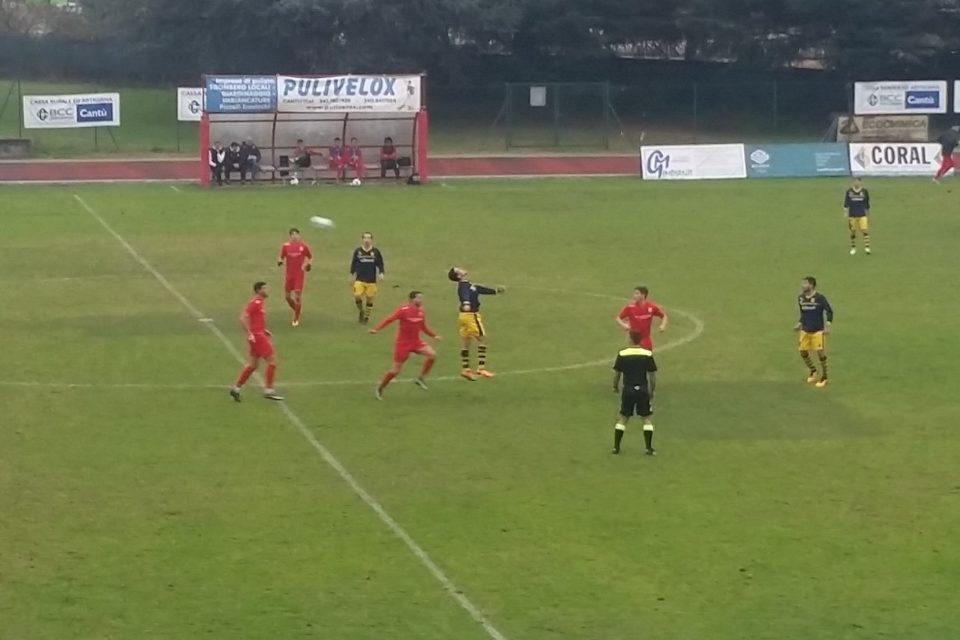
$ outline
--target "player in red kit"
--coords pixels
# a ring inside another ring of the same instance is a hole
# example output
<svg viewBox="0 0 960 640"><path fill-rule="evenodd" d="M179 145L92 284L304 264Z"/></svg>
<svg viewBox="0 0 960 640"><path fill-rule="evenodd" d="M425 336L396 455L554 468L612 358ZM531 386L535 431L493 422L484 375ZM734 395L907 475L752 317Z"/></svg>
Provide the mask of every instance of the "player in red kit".
<svg viewBox="0 0 960 640"><path fill-rule="evenodd" d="M419 377L415 379L415 384L424 390L428 389L425 379L434 365L436 357L436 351L420 339L421 332L439 341L440 337L426 325L422 293L418 291L412 291L408 297L410 302L400 307L371 330L371 334L377 333L395 321L400 321L395 344L393 365L384 376L376 390L376 399L381 399L385 388L399 373L410 356L414 353L425 357Z"/></svg>
<svg viewBox="0 0 960 640"><path fill-rule="evenodd" d="M312 253L309 247L301 238L299 229L291 228L289 232L290 240L282 245L279 256L278 266L286 266L285 287L285 299L295 314L291 325L295 327L299 326L302 308L302 297L305 281L305 272L311 270Z"/></svg>
<svg viewBox="0 0 960 640"><path fill-rule="evenodd" d="M633 293L633 300L622 309L616 319L617 323L626 331L640 334L641 338L638 346L653 351L652 332L652 324L654 316L660 318L659 332L666 331L668 323L668 317L661 307L648 299L649 291L646 286L636 287Z"/></svg>
<svg viewBox="0 0 960 640"><path fill-rule="evenodd" d="M268 296L267 283L260 281L253 285L255 296L249 301L240 317L240 321L246 332L249 349L249 355L248 360L236 382L229 392L234 401L241 402L241 389L257 369L261 360L266 361L264 397L271 400L282 401L283 397L277 394L273 387L276 369L276 360L270 332L266 327L265 310L265 301Z"/></svg>

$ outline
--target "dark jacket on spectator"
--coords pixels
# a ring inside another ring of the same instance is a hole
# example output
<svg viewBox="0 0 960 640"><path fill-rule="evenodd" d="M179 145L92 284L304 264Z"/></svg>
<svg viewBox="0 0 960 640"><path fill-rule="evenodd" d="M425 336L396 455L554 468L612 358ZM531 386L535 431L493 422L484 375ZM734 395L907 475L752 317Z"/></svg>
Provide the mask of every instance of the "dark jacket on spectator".
<svg viewBox="0 0 960 640"><path fill-rule="evenodd" d="M261 152L257 145L253 143L247 143L245 142L241 144L239 153L241 162L247 164L251 158L255 161L259 163L262 158Z"/></svg>

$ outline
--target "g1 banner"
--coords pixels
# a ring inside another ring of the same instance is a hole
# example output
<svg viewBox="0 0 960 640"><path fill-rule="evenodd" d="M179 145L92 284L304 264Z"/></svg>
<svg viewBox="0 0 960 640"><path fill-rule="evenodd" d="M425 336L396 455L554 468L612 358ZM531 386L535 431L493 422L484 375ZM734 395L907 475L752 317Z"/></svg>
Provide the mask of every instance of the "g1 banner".
<svg viewBox="0 0 960 640"><path fill-rule="evenodd" d="M850 174L849 156L847 145L842 143L828 143L824 144L782 144L751 146L746 146L747 162L747 175L751 178L809 177L826 176L846 176Z"/></svg>
<svg viewBox="0 0 960 640"><path fill-rule="evenodd" d="M200 121L202 117L204 92L203 88L191 88L180 87L177 91L177 112L179 121Z"/></svg>
<svg viewBox="0 0 960 640"><path fill-rule="evenodd" d="M277 103L277 76L205 76L205 110L210 113L271 113L276 111Z"/></svg>
<svg viewBox="0 0 960 640"><path fill-rule="evenodd" d="M120 126L120 97L118 93L99 94L52 95L40 96L23 96L23 128L74 128Z"/></svg>
<svg viewBox="0 0 960 640"><path fill-rule="evenodd" d="M854 112L858 115L919 114L947 114L947 81L882 81L880 82L857 82L854 86Z"/></svg>
<svg viewBox="0 0 960 640"><path fill-rule="evenodd" d="M874 176L895 175L905 176L916 175L932 176L938 170L941 160L940 145L936 143L850 143L849 148L852 175Z"/></svg>
<svg viewBox="0 0 960 640"><path fill-rule="evenodd" d="M328 112L415 112L421 109L421 75L348 75L315 77L277 76L278 110L284 112L317 113Z"/></svg>
<svg viewBox="0 0 960 640"><path fill-rule="evenodd" d="M744 144L719 144L714 145L662 146L641 147L642 175L643 180L688 180L711 179L734 179L747 177L744 154Z"/></svg>

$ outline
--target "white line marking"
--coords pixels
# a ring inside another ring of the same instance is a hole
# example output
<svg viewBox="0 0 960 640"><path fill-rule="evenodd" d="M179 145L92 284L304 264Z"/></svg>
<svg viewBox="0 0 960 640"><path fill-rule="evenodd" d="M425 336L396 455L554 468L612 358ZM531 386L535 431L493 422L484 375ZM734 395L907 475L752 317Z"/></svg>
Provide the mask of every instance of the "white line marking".
<svg viewBox="0 0 960 640"><path fill-rule="evenodd" d="M407 547L411 552L442 586L445 591L479 624L493 640L506 640L505 636L495 628L491 622L462 592L414 539L404 530L372 495L364 489L354 477L326 447L320 443L300 418L285 401L278 404L283 413L327 464L336 471L354 492ZM144 258L91 207L80 196L75 194L75 199L99 224L125 248L128 253L198 320L206 317L156 269ZM204 324L240 364L245 359L215 323Z"/></svg>
<svg viewBox="0 0 960 640"><path fill-rule="evenodd" d="M179 194L183 192L174 184L171 184L169 185L170 189Z"/></svg>

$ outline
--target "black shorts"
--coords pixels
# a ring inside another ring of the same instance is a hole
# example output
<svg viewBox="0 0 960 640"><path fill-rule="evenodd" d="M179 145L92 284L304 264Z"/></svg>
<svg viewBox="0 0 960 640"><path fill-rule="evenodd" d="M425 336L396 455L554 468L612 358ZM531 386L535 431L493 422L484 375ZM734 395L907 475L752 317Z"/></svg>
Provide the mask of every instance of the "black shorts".
<svg viewBox="0 0 960 640"><path fill-rule="evenodd" d="M644 418L652 415L652 410L650 404L650 398L648 392L641 387L625 386L621 395L621 404L620 415L629 417L630 416L637 415Z"/></svg>
<svg viewBox="0 0 960 640"><path fill-rule="evenodd" d="M298 168L309 168L312 164L312 160L310 155L307 155L294 159L294 166Z"/></svg>

